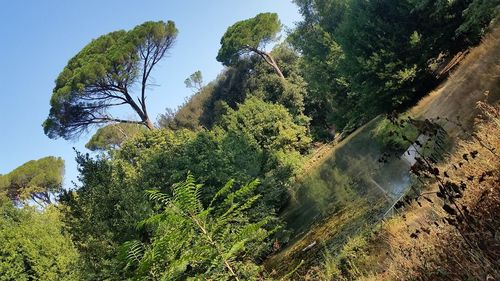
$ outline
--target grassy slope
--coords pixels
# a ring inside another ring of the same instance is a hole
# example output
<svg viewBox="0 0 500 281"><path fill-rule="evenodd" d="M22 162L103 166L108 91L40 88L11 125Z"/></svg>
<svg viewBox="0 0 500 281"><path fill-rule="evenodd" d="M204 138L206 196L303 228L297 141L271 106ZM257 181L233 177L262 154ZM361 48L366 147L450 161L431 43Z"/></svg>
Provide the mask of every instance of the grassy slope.
<svg viewBox="0 0 500 281"><path fill-rule="evenodd" d="M314 222L307 213L310 209L308 205L295 207L295 213L302 214L305 218L293 217L294 210L288 210L285 214L285 218L293 224L297 222L305 226L295 228L301 230L292 243L280 252L266 261L265 266L269 272L276 271L275 276L280 276L292 269L304 259L305 263L292 278L297 279L302 279L306 276L313 278L318 278L322 275L314 273L319 263L324 257L324 252L337 252L348 239L348 237L372 228L374 220L380 219L372 215L377 213L378 207L385 207L385 202L378 197L372 197L354 196L338 187L332 191L342 196L328 194L325 198L323 193L315 193L319 198L324 197L322 201L331 205L333 210L321 217L320 221ZM486 99L490 102L500 99L500 82L498 78L500 71L500 28L496 28L481 45L472 50L466 58L442 86L425 98L416 106L410 110L410 114L421 119L447 118L454 121L441 123L453 137L459 136L462 130L454 122L458 120L467 129L472 127L474 117L478 112L475 106L477 101ZM301 180L303 186L314 186L315 182L309 183L307 181L321 176L314 175L338 165L330 163L336 154L341 154L353 139L360 138L356 136L367 132L362 128L335 148L326 150L331 153L328 157L320 157L310 166L318 168ZM370 246L370 255L368 264L377 264L386 259L389 254L384 251L386 245L376 243ZM318 244L308 251L301 251L313 242ZM334 176L336 181L341 175ZM331 176L326 179L331 182ZM400 224L405 225L404 230L408 231L405 224ZM321 272L326 272L324 267ZM367 222L370 227L366 227Z"/></svg>
<svg viewBox="0 0 500 281"><path fill-rule="evenodd" d="M474 48L446 83L423 100L409 112L415 116L432 119L447 118L456 121L458 116L459 127L453 122L442 121L443 125L452 136L461 138L454 153L441 165L440 170L449 172L450 180L457 182L464 181L469 184L464 196L460 202L471 210L471 215L479 222L471 229L462 229L463 233L475 243L483 244L484 251L466 245L454 226L444 224L439 220L446 215L438 204L423 202L423 207L414 204L408 208L403 213L380 225L378 229L365 237L367 241L351 261L352 265L358 263L357 271L351 279L382 280L465 280L492 280L500 278L500 265L488 261L485 254L497 261L500 257L500 242L498 238L500 226L500 157L483 146L499 151L500 145L500 27L497 27L485 38L480 46ZM475 150L479 151L479 158L464 162L463 155ZM423 227L431 232L422 234L418 239L410 239L410 234ZM494 173L481 183L477 179L486 170ZM487 120L475 127L475 118L478 114ZM478 101L485 101L497 107L476 106ZM436 184L429 184L427 188L429 192L437 190ZM456 170L451 164L463 163L462 169ZM478 138L469 138L471 130L475 132ZM429 196L435 202L439 202L438 198ZM466 179L471 175L475 176L475 180ZM438 228L433 222L439 223Z"/></svg>
<svg viewBox="0 0 500 281"><path fill-rule="evenodd" d="M455 151L439 169L448 173L450 181L468 183L463 197L457 203L467 207L474 224L460 224L461 235L456 228L443 220L447 215L443 210L441 200L434 194L426 195L433 203L420 199L421 207L414 202L398 215L380 224L372 232L358 234L351 239L336 258L331 255L326 257L322 267L314 268L309 271L307 276L312 279L341 280L498 280L500 276L500 266L497 262L500 258L500 241L498 237L500 226L500 156L487 149L494 147L498 149L500 145L500 104L496 108L490 107L486 110L489 116L486 122L477 126L476 133L482 144L475 139L459 141ZM463 155L477 150L478 154L476 158L464 161ZM427 194L438 190L437 184L430 183L426 188ZM451 164L462 163L462 167L457 170ZM481 175L487 171L492 173L480 180ZM466 244L462 235L468 238L471 245ZM411 233L418 233L417 237L411 237ZM472 174L475 179L468 179Z"/></svg>
<svg viewBox="0 0 500 281"><path fill-rule="evenodd" d="M481 45L471 50L467 57L462 61L460 65L440 87L425 97L414 107L410 111L411 115L423 119L449 118L454 121L459 120L468 130L472 129L475 116L479 113L475 105L479 101L487 101L490 103L500 99L500 26L486 36ZM460 130L453 123L443 122L444 127L454 138L460 134Z"/></svg>

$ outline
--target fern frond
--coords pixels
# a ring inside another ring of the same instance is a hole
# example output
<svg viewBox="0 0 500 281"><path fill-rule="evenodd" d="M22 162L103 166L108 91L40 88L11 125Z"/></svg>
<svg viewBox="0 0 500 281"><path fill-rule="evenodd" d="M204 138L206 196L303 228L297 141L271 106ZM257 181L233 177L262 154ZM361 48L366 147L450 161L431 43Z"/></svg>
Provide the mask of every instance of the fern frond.
<svg viewBox="0 0 500 281"><path fill-rule="evenodd" d="M137 230L141 230L148 226L153 226L157 225L163 221L165 220L165 214L161 213L160 214L156 214L137 223L136 228Z"/></svg>
<svg viewBox="0 0 500 281"><path fill-rule="evenodd" d="M269 236L268 232L264 233L259 233L262 235L256 235L260 229L264 226L269 223L269 220L270 219L266 218L256 223L246 225L238 231L238 235L240 239L244 239L248 237L252 237L252 240L263 240Z"/></svg>
<svg viewBox="0 0 500 281"><path fill-rule="evenodd" d="M257 179L256 179L252 181L243 186L242 188L238 189L235 193L235 195L239 198L250 195L252 194L260 183L261 182Z"/></svg>
<svg viewBox="0 0 500 281"><path fill-rule="evenodd" d="M209 207L212 207L216 200L230 192L234 184L234 180L232 179L231 179L215 194L211 201L209 205Z"/></svg>
<svg viewBox="0 0 500 281"><path fill-rule="evenodd" d="M133 263L139 263L143 257L145 248L143 243L140 241L136 240L132 240L124 243L124 246L127 250L127 258L128 262Z"/></svg>
<svg viewBox="0 0 500 281"><path fill-rule="evenodd" d="M151 201L153 201L157 202L161 204L165 207L166 206L171 203L171 197L168 195L158 190L147 190L145 191Z"/></svg>
<svg viewBox="0 0 500 281"><path fill-rule="evenodd" d="M247 210L254 205L255 202L259 200L259 199L263 196L259 194L250 198L243 204L237 207L237 211L241 213Z"/></svg>
<svg viewBox="0 0 500 281"><path fill-rule="evenodd" d="M273 231L266 230L273 217L268 217L253 223L247 213L261 197L256 191L259 181L255 180L235 189L233 180L228 181L214 196L206 209L203 205L201 199L201 184L197 184L192 174L189 172L185 180L172 186L172 195L170 196L157 190L147 190L150 199L160 203L163 207L163 211L140 222L137 228L151 227L153 235L148 247L138 241L128 242L127 260L136 264L135 269L144 277L154 280L197 280L209 278L213 280L229 280L234 274L239 275L244 272L253 276L258 273L258 266L253 263L256 256L261 254L266 240Z"/></svg>
<svg viewBox="0 0 500 281"><path fill-rule="evenodd" d="M180 183L175 184L172 186L173 196L173 200L178 207L178 208L191 215L199 213L203 209L200 198L200 190L202 185L196 183L193 174L189 173L185 181Z"/></svg>
<svg viewBox="0 0 500 281"><path fill-rule="evenodd" d="M223 258L227 260L231 260L235 258L239 253L245 249L245 246L248 240L247 239L243 239L243 240L238 241L232 245L232 246L229 250L224 253L223 254Z"/></svg>
<svg viewBox="0 0 500 281"><path fill-rule="evenodd" d="M261 182L257 179L256 179L251 182L248 183L234 192L227 195L226 199L223 201L222 205L232 205L236 199L245 199L245 197L250 196L252 195L257 187L260 183Z"/></svg>

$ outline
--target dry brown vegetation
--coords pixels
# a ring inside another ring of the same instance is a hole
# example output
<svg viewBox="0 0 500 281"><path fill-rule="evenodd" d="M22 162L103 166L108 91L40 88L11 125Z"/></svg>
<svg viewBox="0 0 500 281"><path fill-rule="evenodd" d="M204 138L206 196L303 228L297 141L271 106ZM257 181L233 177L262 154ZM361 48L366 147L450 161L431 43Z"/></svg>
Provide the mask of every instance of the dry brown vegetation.
<svg viewBox="0 0 500 281"><path fill-rule="evenodd" d="M432 180L426 187L421 197L411 203L398 215L380 224L376 230L367 234L360 234L351 238L338 255L326 254L323 266L311 269L306 279L337 280L500 280L500 211L500 156L494 148L500 148L500 104L494 107L479 102L479 107L483 113L483 121L479 124L473 138L459 142L456 150L449 158L446 164L438 165L441 179L452 182L466 184L462 194L454 203L459 207L455 210L464 214L463 219L457 214L443 208L444 204L452 204L436 194L439 190L439 180Z"/></svg>
<svg viewBox="0 0 500 281"><path fill-rule="evenodd" d="M446 171L450 181L459 183L464 182L467 186L457 203L466 216L466 221L449 223L450 215L443 209L439 199L434 193L427 196L432 202L421 200L421 208L415 202L405 214L397 217L383 225L375 241L386 246L389 253L382 261L384 270L375 277L380 280L434 280L438 279L453 280L496 280L500 278L500 242L498 238L500 227L500 159L497 153L489 149L500 147L500 107L488 107L482 104L482 108L487 115L488 121L479 126L476 138L459 143L459 148L449 160L448 164L441 166L441 170ZM428 187L430 192L439 190L436 183ZM477 156L474 158L466 156L477 151Z"/></svg>
<svg viewBox="0 0 500 281"><path fill-rule="evenodd" d="M460 65L440 87L425 97L415 106L410 110L410 114L421 119L426 118L430 119L443 118L447 118L456 121L458 116L460 122L468 129L472 129L474 117L478 114L478 110L474 106L476 102L485 100L492 103L500 98L500 26L496 26L490 33L486 35L481 44L470 51ZM453 123L442 124L451 136L456 136L459 131Z"/></svg>

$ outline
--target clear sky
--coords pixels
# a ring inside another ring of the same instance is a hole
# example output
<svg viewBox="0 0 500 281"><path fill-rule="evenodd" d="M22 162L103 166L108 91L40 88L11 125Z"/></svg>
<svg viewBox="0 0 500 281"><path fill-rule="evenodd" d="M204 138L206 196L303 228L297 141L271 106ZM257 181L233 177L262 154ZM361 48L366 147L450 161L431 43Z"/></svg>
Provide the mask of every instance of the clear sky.
<svg viewBox="0 0 500 281"><path fill-rule="evenodd" d="M250 18L261 12L277 12L284 26L291 27L300 19L296 6L289 0L168 0L81 0L77 1L59 0L16 0L14 1L1 1L0 16L0 118L0 174L5 174L27 161L51 155L61 157L65 160L66 168L65 186L70 187L70 182L76 179L77 174L73 148L86 152L84 145L92 135L82 136L79 141L52 140L44 135L41 125L47 116L49 109L49 102L55 79L70 58L94 38L112 31L131 28L145 21L152 20L173 20L180 32L176 43L169 56L153 74L157 86L148 96L148 110L153 119L167 107L176 108L192 92L184 86L183 80L197 70L201 70L205 81L212 81L223 67L215 59L219 46L220 39L227 27L239 20Z"/></svg>

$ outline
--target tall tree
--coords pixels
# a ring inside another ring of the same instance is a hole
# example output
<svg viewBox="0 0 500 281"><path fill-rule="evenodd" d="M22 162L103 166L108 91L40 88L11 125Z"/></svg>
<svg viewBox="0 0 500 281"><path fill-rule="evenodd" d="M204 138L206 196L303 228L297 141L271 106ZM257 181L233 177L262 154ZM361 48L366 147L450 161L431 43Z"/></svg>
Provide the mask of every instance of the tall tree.
<svg viewBox="0 0 500 281"><path fill-rule="evenodd" d="M52 138L62 137L68 139L76 137L91 126L113 122L143 124L150 129L155 128L148 114L146 104L146 93L152 70L165 56L167 52L173 45L178 32L173 21L160 22L146 22L129 31L116 31L102 36L94 40L86 46L75 56L68 63L56 80L56 85L50 102L51 106L49 115L43 125L45 133ZM127 105L131 107L141 120L130 120L113 117L109 112L110 107ZM135 88L141 89L135 98L131 90Z"/></svg>
<svg viewBox="0 0 500 281"><path fill-rule="evenodd" d="M305 98L305 114L312 118L311 123L312 134L317 138L332 138L337 128L342 129L349 121L350 117L348 113L354 106L350 102L349 97L350 87L345 75L340 68L341 62L344 58L344 53L336 38L335 34L349 7L351 0L293 0L305 20L297 23L294 31L286 38L295 48L299 50L302 56L300 69L307 84L307 94Z"/></svg>
<svg viewBox="0 0 500 281"><path fill-rule="evenodd" d="M0 175L0 191L2 191L14 202L21 202L25 200L32 200L36 203L43 205L51 204L56 194L61 191L64 168L64 161L60 158L50 156L36 160L32 160L22 165L5 175Z"/></svg>
<svg viewBox="0 0 500 281"><path fill-rule="evenodd" d="M228 28L221 40L221 47L217 56L217 60L227 66L235 64L243 54L255 53L259 55L265 62L269 64L282 79L286 79L285 78L276 61L264 48L266 44L274 40L281 29L281 24L276 13L262 13L252 18L237 22Z"/></svg>
<svg viewBox="0 0 500 281"><path fill-rule="evenodd" d="M428 81L432 81L421 62L421 36L418 30L418 23L415 15L411 14L413 7L409 1L383 0L373 1L353 0L348 13L339 27L337 38L344 52L343 68L349 79L351 85L357 96L356 101L360 106L358 115L370 118L379 113L389 112L395 108L406 105L427 89Z"/></svg>

